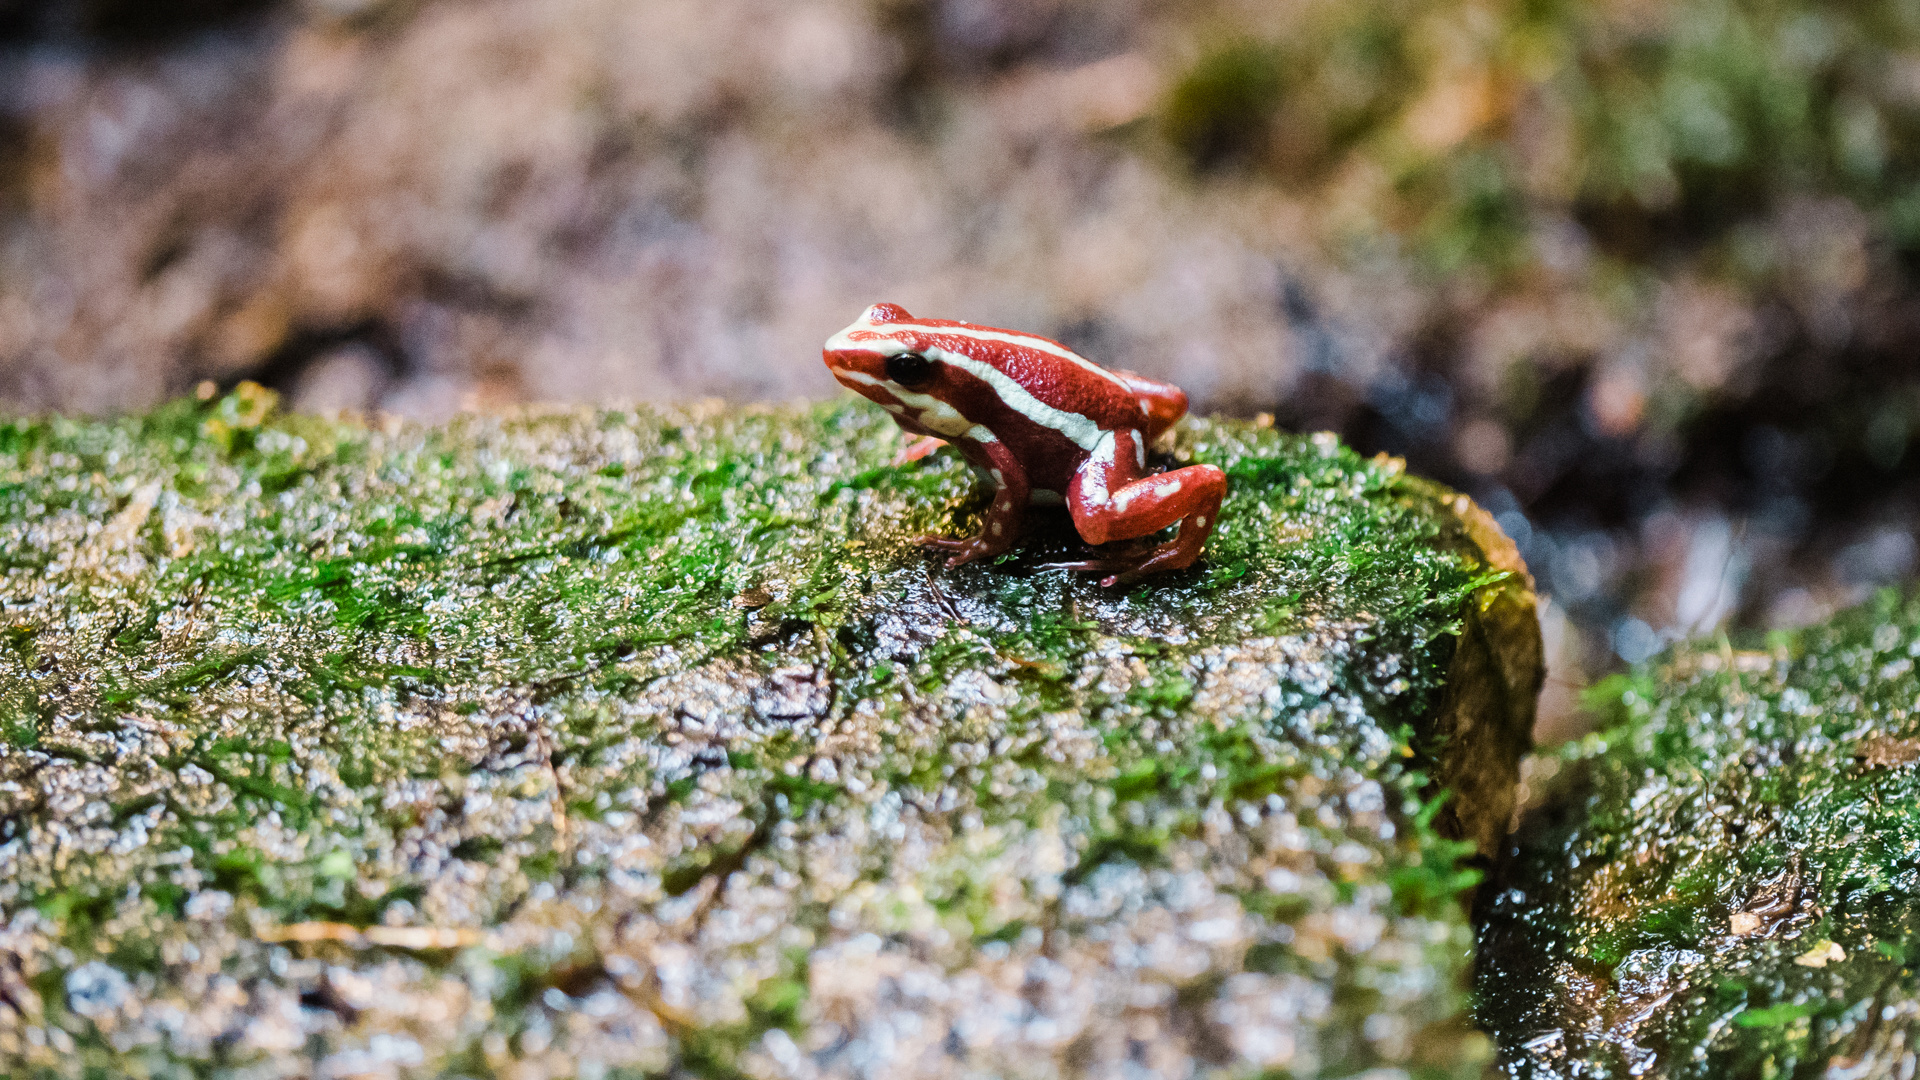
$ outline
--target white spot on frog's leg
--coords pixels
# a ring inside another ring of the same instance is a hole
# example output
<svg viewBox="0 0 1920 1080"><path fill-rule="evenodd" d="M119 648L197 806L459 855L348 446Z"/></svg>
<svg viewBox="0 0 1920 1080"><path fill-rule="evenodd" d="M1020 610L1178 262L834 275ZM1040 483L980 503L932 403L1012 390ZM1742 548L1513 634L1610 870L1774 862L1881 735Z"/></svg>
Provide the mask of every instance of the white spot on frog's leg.
<svg viewBox="0 0 1920 1080"><path fill-rule="evenodd" d="M991 524L991 531L994 536L998 536L1002 535L1004 530L1001 522L995 522Z"/></svg>
<svg viewBox="0 0 1920 1080"><path fill-rule="evenodd" d="M1149 404L1147 400L1143 398L1138 401L1143 415L1151 416L1151 412Z"/></svg>
<svg viewBox="0 0 1920 1080"><path fill-rule="evenodd" d="M1208 520L1205 516L1200 516L1195 519L1195 527L1201 529L1207 528Z"/></svg>
<svg viewBox="0 0 1920 1080"><path fill-rule="evenodd" d="M1139 432L1130 432L1130 438L1132 443L1137 466L1144 471L1146 465L1145 443Z"/></svg>
<svg viewBox="0 0 1920 1080"><path fill-rule="evenodd" d="M1162 494L1169 496L1177 493L1182 490L1183 484L1180 480L1172 480L1167 483L1162 490Z"/></svg>
<svg viewBox="0 0 1920 1080"><path fill-rule="evenodd" d="M980 425L975 425L966 432L964 437L976 443L992 443L999 441L992 431ZM996 470L995 477L999 475Z"/></svg>
<svg viewBox="0 0 1920 1080"><path fill-rule="evenodd" d="M1091 447L1091 453L1081 469L1083 497L1091 503L1103 503L1108 501L1107 474L1115 461L1116 439L1114 432L1108 431Z"/></svg>
<svg viewBox="0 0 1920 1080"><path fill-rule="evenodd" d="M996 485L1004 485L1004 475L1000 469L989 469L992 479Z"/></svg>
<svg viewBox="0 0 1920 1080"><path fill-rule="evenodd" d="M1102 432L1102 437L1092 449L1090 460L1110 468L1116 459L1117 437L1113 431Z"/></svg>

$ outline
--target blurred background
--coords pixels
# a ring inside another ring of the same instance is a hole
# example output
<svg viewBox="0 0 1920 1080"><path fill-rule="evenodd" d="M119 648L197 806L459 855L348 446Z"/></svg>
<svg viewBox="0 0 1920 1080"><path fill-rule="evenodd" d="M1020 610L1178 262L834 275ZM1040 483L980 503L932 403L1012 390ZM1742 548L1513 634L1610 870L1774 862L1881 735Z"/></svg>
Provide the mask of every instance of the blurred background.
<svg viewBox="0 0 1920 1080"><path fill-rule="evenodd" d="M818 345L870 302L1047 333L1106 363L1178 381L1200 409L1337 432L1474 494L1518 541L1544 589L1554 669L1541 734L1555 736L1581 681L1685 634L1799 625L1914 573L1920 383L1920 0L1193 0L0 0L0 411L100 413L144 408L207 381L260 380L304 410L377 409L427 419L522 402L830 397Z"/></svg>

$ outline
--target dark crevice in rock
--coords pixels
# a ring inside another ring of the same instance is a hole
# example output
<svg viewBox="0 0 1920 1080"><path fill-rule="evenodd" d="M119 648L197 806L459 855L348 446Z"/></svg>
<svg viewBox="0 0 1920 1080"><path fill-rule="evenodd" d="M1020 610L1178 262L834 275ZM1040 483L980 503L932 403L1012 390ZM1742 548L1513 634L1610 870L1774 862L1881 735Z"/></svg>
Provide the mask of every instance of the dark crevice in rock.
<svg viewBox="0 0 1920 1080"><path fill-rule="evenodd" d="M222 393L229 392L241 382L250 381L281 393L291 392L317 361L346 349L357 350L375 359L389 381L407 377L412 367L405 353L401 337L391 325L378 318L370 318L343 326L301 328L294 331L257 365L228 376L217 383Z"/></svg>

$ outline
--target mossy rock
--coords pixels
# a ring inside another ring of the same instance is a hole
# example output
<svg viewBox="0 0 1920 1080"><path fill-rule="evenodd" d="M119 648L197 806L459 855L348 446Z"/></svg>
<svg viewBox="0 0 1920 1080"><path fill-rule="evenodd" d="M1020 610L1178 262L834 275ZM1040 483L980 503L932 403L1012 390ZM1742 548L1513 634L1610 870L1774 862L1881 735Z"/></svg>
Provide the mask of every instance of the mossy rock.
<svg viewBox="0 0 1920 1080"><path fill-rule="evenodd" d="M1489 1050L1463 1018L1475 849L1503 831L1539 672L1531 592L1510 546L1468 502L1337 444L1224 421L1183 425L1173 457L1221 464L1234 486L1206 561L1192 571L1116 591L1043 564L1078 549L1062 518L1009 558L947 572L911 538L974 528L986 494L951 455L895 467L902 441L885 415L864 405L470 417L440 428L343 424L275 413L266 393L249 388L114 423L53 419L0 425L0 722L0 1070L16 1075L1002 1076L1227 1074L1473 1076Z"/></svg>
<svg viewBox="0 0 1920 1080"><path fill-rule="evenodd" d="M1524 824L1501 890L1491 894L1482 946L1484 1016L1498 1031L1508 1074L1521 1077L1868 1078L1912 1076L1920 1043L1920 695L1920 600L1890 593L1825 625L1775 637L1766 650L1738 651L1723 641L1692 645L1595 688L1593 704L1609 716L1602 731L1556 756L1563 796Z"/></svg>

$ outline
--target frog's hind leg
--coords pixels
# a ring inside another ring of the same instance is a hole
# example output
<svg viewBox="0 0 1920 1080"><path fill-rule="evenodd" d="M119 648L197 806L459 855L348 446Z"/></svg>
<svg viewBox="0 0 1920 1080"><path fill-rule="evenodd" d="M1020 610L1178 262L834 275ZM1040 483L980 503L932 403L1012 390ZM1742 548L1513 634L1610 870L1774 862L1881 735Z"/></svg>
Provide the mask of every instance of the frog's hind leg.
<svg viewBox="0 0 1920 1080"><path fill-rule="evenodd" d="M1125 371L1114 371L1115 375L1125 383L1135 396L1141 408L1147 443L1153 444L1187 413L1188 405L1187 394L1177 386Z"/></svg>
<svg viewBox="0 0 1920 1080"><path fill-rule="evenodd" d="M1215 527L1227 484L1225 473L1213 465L1197 465L1161 474L1143 475L1141 432L1121 431L1104 437L1069 485L1066 501L1077 530L1088 543L1098 545L1148 536L1179 522L1176 538L1129 559L1104 559L1063 565L1107 574L1101 584L1134 580L1147 575L1191 566Z"/></svg>
<svg viewBox="0 0 1920 1080"><path fill-rule="evenodd" d="M973 465L987 472L996 486L980 533L971 538L960 539L931 535L918 538L917 544L952 554L945 564L949 569L981 559L994 557L1009 550L1021 533L1030 497L1029 481L1018 461L1000 442L982 444L967 439L956 444Z"/></svg>

